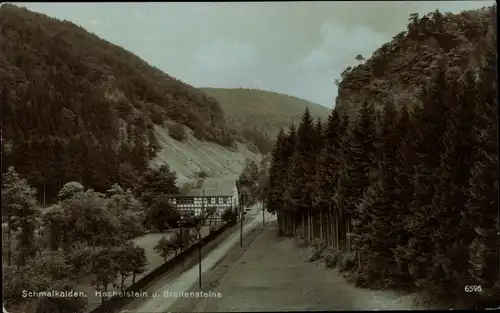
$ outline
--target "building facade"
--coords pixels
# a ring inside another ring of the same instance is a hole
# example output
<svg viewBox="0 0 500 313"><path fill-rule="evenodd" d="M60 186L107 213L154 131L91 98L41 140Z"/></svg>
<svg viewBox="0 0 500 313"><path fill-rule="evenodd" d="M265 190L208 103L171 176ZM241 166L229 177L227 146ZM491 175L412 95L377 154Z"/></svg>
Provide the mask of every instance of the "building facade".
<svg viewBox="0 0 500 313"><path fill-rule="evenodd" d="M213 218L217 219L221 219L223 213L228 209L236 210L239 206L239 199L238 192L234 179L216 178L207 178L197 187L192 189L184 196L172 197L171 202L181 214L193 214L197 216L201 215L203 211L210 211L214 210Z"/></svg>

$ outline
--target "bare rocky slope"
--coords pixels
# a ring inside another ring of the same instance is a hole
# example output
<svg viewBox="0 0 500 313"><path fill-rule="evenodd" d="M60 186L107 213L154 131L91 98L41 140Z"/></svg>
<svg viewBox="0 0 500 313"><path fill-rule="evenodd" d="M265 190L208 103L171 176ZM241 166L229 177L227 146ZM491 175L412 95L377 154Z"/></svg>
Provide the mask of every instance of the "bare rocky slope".
<svg viewBox="0 0 500 313"><path fill-rule="evenodd" d="M260 154L251 151L244 145L238 142L232 148L224 147L212 142L204 141L198 139L187 129L187 139L181 141L175 140L168 134L168 130L164 127L159 126L155 126L155 131L158 142L161 149L151 161L151 165L158 165L166 162L177 175L178 179L178 185L182 187L190 183L194 183L200 176L205 175L212 177L233 177L236 179L243 169L247 159L252 160L258 163L261 157Z"/></svg>

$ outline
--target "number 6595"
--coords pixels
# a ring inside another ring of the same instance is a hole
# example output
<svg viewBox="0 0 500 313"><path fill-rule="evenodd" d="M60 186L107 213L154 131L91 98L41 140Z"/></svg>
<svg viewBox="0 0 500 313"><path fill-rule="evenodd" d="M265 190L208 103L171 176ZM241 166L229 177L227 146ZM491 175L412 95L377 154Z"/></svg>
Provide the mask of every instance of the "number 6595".
<svg viewBox="0 0 500 313"><path fill-rule="evenodd" d="M482 288L481 285L465 285L464 288L465 292L470 293L474 292L478 293L482 292Z"/></svg>

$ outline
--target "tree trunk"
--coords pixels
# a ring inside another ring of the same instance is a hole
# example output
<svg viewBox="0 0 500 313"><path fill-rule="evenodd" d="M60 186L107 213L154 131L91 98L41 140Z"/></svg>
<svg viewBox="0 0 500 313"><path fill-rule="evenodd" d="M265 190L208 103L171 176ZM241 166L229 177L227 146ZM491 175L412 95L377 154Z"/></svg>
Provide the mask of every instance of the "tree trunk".
<svg viewBox="0 0 500 313"><path fill-rule="evenodd" d="M330 207L327 213L328 213L328 225L327 223L328 229L328 233L329 247L333 248L334 246L334 242L333 233L334 223L332 215L331 209Z"/></svg>
<svg viewBox="0 0 500 313"><path fill-rule="evenodd" d="M121 291L123 292L124 288L124 282L126 278L126 276L122 274L121 275L120 290Z"/></svg>
<svg viewBox="0 0 500 313"><path fill-rule="evenodd" d="M101 297L101 303L103 303L107 300L107 296L106 294L108 290L108 283L104 283L103 281L103 290L105 294Z"/></svg>
<svg viewBox="0 0 500 313"><path fill-rule="evenodd" d="M330 247L329 228L329 218L328 211L326 211L325 218L325 236L327 247Z"/></svg>
<svg viewBox="0 0 500 313"><path fill-rule="evenodd" d="M339 245L339 249L345 250L346 248L344 241L344 236L345 230L344 232L345 224L345 223L343 219L339 217L338 222L339 234L338 232Z"/></svg>
<svg viewBox="0 0 500 313"><path fill-rule="evenodd" d="M328 246L333 248L334 246L333 230L334 226L334 222L332 216L331 207L330 205L327 213L328 219L327 225L328 241Z"/></svg>
<svg viewBox="0 0 500 313"><path fill-rule="evenodd" d="M46 207L46 184L44 181L43 192L43 206Z"/></svg>
<svg viewBox="0 0 500 313"><path fill-rule="evenodd" d="M283 229L284 235L285 236L286 236L288 231L288 227L287 214L284 212L282 212Z"/></svg>
<svg viewBox="0 0 500 313"><path fill-rule="evenodd" d="M293 234L292 228L293 228L291 216L291 213L289 212L287 212L286 221L287 219L287 236L292 236Z"/></svg>
<svg viewBox="0 0 500 313"><path fill-rule="evenodd" d="M311 208L309 208L308 211L308 242L312 241L314 238L314 233L313 216L311 210Z"/></svg>
<svg viewBox="0 0 500 313"><path fill-rule="evenodd" d="M309 210L308 208L306 212L304 212L305 230L304 228L305 232L303 234L306 240L306 242L309 242L309 235L310 231L309 226Z"/></svg>
<svg viewBox="0 0 500 313"><path fill-rule="evenodd" d="M10 266L12 262L12 249L11 245L13 244L11 243L12 231L11 227L12 221L12 215L9 208L8 217L8 231L7 236L8 234L8 265Z"/></svg>
<svg viewBox="0 0 500 313"><path fill-rule="evenodd" d="M301 234L303 237L306 237L306 233L305 235L306 230L305 219L305 214L301 214L302 217Z"/></svg>
<svg viewBox="0 0 500 313"><path fill-rule="evenodd" d="M350 238L349 233L350 235L349 218L345 219L346 227L346 245L347 249L345 249L349 252L351 251L350 240Z"/></svg>
<svg viewBox="0 0 500 313"><path fill-rule="evenodd" d="M285 228L285 235L288 236L290 231L290 226L291 228L290 223L291 221L289 219L289 212L285 212L287 213L284 213L284 219L286 227Z"/></svg>
<svg viewBox="0 0 500 313"><path fill-rule="evenodd" d="M340 239L341 231L340 233L339 224L339 214L338 210L335 210L334 213L334 249L336 252L339 251Z"/></svg>
<svg viewBox="0 0 500 313"><path fill-rule="evenodd" d="M320 213L320 240L323 241L324 234L323 233L323 211L321 208Z"/></svg>

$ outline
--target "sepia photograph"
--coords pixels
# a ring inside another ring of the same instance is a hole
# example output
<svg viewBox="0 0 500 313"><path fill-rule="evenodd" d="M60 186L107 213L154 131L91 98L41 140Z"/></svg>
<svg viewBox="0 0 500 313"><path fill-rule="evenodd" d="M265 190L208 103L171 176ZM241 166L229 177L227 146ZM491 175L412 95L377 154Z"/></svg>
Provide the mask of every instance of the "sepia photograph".
<svg viewBox="0 0 500 313"><path fill-rule="evenodd" d="M0 2L0 91L2 247L2 313L109 313L248 312L500 309L500 257L498 107L497 4L491 1L330 1L120 2Z"/></svg>

